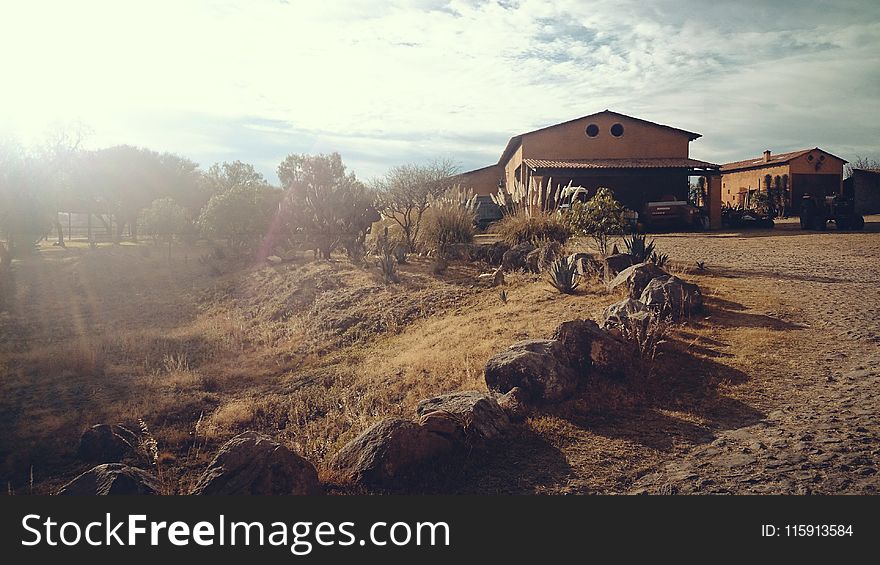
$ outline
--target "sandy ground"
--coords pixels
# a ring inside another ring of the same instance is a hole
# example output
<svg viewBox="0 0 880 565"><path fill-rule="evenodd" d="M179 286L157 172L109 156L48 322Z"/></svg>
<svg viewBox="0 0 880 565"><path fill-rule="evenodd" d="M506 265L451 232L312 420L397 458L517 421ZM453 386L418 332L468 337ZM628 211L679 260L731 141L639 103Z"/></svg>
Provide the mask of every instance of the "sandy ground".
<svg viewBox="0 0 880 565"><path fill-rule="evenodd" d="M746 287L769 293L779 303L779 318L795 326L780 357L768 360L770 372L781 366L791 368L786 375L768 384L769 409L765 417L752 425L717 432L715 439L658 466L635 481L630 493L673 493L875 494L880 486L880 321L880 218L873 216L864 233L802 233L792 221L781 223L775 230L743 234L712 234L695 237L674 234L657 238L658 245L679 260L706 260L706 267L720 276L743 280Z"/></svg>

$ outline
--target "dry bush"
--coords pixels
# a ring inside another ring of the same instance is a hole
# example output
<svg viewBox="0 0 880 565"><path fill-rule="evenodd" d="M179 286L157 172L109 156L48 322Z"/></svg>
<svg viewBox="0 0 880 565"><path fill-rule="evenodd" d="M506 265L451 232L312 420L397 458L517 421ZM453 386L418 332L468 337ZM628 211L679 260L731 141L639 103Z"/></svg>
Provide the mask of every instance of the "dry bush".
<svg viewBox="0 0 880 565"><path fill-rule="evenodd" d="M623 322L618 328L623 338L634 344L646 369L650 369L658 355L660 345L664 343L669 336L672 326L670 322L654 312L649 311L631 314L623 318Z"/></svg>
<svg viewBox="0 0 880 565"><path fill-rule="evenodd" d="M434 250L443 257L448 257L451 247L455 245L472 243L475 233L475 213L473 208L453 201L440 200L426 211L420 235L421 244L423 248Z"/></svg>
<svg viewBox="0 0 880 565"><path fill-rule="evenodd" d="M562 244L566 243L573 233L561 216L548 212L535 212L529 215L524 209L514 214L507 215L493 226L493 231L499 235L504 241L512 245L524 243L531 243L538 240L555 241Z"/></svg>

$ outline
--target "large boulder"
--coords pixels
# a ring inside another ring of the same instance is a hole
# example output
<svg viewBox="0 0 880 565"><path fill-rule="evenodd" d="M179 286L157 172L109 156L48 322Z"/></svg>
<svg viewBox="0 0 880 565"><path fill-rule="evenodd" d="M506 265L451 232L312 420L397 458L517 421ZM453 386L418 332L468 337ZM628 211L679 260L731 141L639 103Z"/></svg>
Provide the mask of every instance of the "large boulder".
<svg viewBox="0 0 880 565"><path fill-rule="evenodd" d="M616 276L609 284L609 289L613 291L620 288L626 289L628 297L634 299L638 299L650 281L656 278L664 277L669 277L669 274L652 262L644 262L630 266L619 272Z"/></svg>
<svg viewBox="0 0 880 565"><path fill-rule="evenodd" d="M286 447L264 435L251 431L237 435L222 446L206 470L200 477L191 494L197 495L312 495L322 493L315 466Z"/></svg>
<svg viewBox="0 0 880 565"><path fill-rule="evenodd" d="M529 243L522 243L512 247L503 254L501 265L505 271L518 270L528 270L527 257L529 253L535 250L535 246Z"/></svg>
<svg viewBox="0 0 880 565"><path fill-rule="evenodd" d="M118 463L108 463L99 465L80 475L65 485L58 491L57 495L77 495L81 496L110 495L159 495L161 490L158 479L152 474L144 470Z"/></svg>
<svg viewBox="0 0 880 565"><path fill-rule="evenodd" d="M632 257L628 254L617 253L604 257L603 264L605 279L609 280L625 269L633 265Z"/></svg>
<svg viewBox="0 0 880 565"><path fill-rule="evenodd" d="M370 486L383 486L401 478L409 471L420 465L449 452L456 446L455 441L445 435L431 430L429 425L421 425L413 421L396 418L390 418L377 423L348 443L331 458L329 467L343 478L354 483ZM454 434L454 426L451 418L446 418L446 428L448 434ZM438 427L441 423L438 417L432 424Z"/></svg>
<svg viewBox="0 0 880 565"><path fill-rule="evenodd" d="M434 397L420 401L417 406L416 413L420 423L439 433L447 428L438 426L446 426L446 419L452 422L454 430L450 436L455 437L462 437L465 443L471 446L483 444L485 442L499 438L510 428L510 420L494 398L477 391L464 391Z"/></svg>
<svg viewBox="0 0 880 565"><path fill-rule="evenodd" d="M686 318L702 310L703 302L701 292L698 286L684 281L674 276L663 278L655 278L648 283L641 296L641 301L649 308L663 316L676 320Z"/></svg>
<svg viewBox="0 0 880 565"><path fill-rule="evenodd" d="M626 326L633 315L639 313L645 312L648 310L646 305L640 301L629 298L627 298L619 302L612 304L605 308L603 315L603 327L606 329L618 328Z"/></svg>
<svg viewBox="0 0 880 565"><path fill-rule="evenodd" d="M84 432L81 436L77 452L77 457L83 461L101 463L116 463L128 458L137 457L139 442L138 435L122 425L97 424Z"/></svg>
<svg viewBox="0 0 880 565"><path fill-rule="evenodd" d="M581 374L597 374L613 377L625 377L633 372L636 355L632 345L598 326L593 320L572 320L564 322L557 327L553 337L558 343L557 349L569 366Z"/></svg>
<svg viewBox="0 0 880 565"><path fill-rule="evenodd" d="M505 394L517 386L526 392L530 398L536 401L559 402L570 396L577 388L580 375L570 364L568 356L564 351L560 342L556 340L528 340L513 344L508 349L496 354L488 360L485 370L485 379L489 389Z"/></svg>

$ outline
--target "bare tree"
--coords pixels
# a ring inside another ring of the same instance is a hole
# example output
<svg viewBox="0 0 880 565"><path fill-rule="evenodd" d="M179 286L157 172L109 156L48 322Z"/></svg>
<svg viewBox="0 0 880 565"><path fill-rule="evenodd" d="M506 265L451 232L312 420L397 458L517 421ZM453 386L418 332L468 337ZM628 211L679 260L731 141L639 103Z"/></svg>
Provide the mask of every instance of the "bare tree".
<svg viewBox="0 0 880 565"><path fill-rule="evenodd" d="M880 170L880 161L870 158L857 156L855 161L846 164L844 168L844 178L852 177L854 169L859 169Z"/></svg>
<svg viewBox="0 0 880 565"><path fill-rule="evenodd" d="M378 193L378 209L385 216L396 222L402 229L407 249L413 251L415 247L424 213L430 205L431 200L438 197L456 182L455 176L458 172L457 166L449 160L438 160L426 165L403 165L392 168L384 177L374 183Z"/></svg>

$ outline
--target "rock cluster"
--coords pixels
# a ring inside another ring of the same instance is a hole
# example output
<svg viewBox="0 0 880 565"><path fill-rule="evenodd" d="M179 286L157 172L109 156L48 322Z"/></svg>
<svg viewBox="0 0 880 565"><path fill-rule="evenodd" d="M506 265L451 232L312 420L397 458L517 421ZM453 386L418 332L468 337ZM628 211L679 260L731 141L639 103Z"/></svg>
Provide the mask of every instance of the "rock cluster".
<svg viewBox="0 0 880 565"><path fill-rule="evenodd" d="M523 395L532 403L557 403L569 398L587 378L594 374L615 377L623 376L632 370L635 356L631 344L602 329L593 320L575 320L562 323L556 330L552 339L537 339L518 342L490 358L485 368L485 379L489 389L503 394L518 389L517 394L522 400Z"/></svg>

